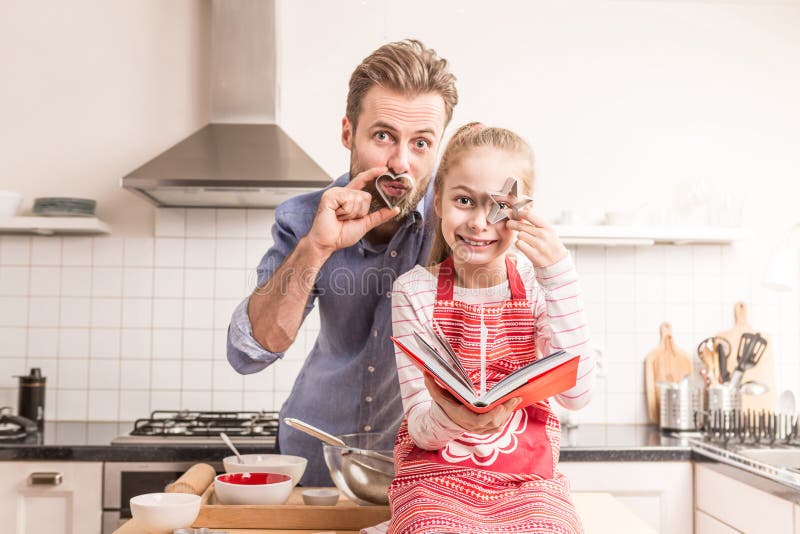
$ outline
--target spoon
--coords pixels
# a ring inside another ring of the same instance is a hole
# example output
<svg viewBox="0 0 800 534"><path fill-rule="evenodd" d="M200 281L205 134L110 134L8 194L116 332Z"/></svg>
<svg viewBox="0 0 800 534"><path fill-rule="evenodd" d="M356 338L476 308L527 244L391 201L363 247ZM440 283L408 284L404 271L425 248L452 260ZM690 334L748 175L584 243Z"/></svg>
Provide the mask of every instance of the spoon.
<svg viewBox="0 0 800 534"><path fill-rule="evenodd" d="M770 389L766 385L756 381L748 381L741 384L740 387L741 392L746 395L757 396L767 393Z"/></svg>
<svg viewBox="0 0 800 534"><path fill-rule="evenodd" d="M220 432L220 436L226 445L233 451L237 458L239 464L244 464L243 460L239 452L234 445L228 436L224 432Z"/></svg>
<svg viewBox="0 0 800 534"><path fill-rule="evenodd" d="M393 458L378 452L366 449L359 449L348 446L343 440L307 423L294 418L284 418L283 421L289 426L319 439L331 445L348 449L348 451L353 452L385 461L393 465Z"/></svg>

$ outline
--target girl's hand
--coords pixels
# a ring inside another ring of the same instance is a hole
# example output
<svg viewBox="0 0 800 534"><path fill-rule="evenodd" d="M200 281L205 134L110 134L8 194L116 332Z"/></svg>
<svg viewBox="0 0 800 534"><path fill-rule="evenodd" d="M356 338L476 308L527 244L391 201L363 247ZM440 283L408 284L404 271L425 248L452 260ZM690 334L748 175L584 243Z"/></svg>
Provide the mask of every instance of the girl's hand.
<svg viewBox="0 0 800 534"><path fill-rule="evenodd" d="M519 214L519 220L510 220L506 223L508 228L519 232L516 246L532 263L537 268L547 267L556 263L567 255L567 250L554 229L549 223L529 210L522 210Z"/></svg>
<svg viewBox="0 0 800 534"><path fill-rule="evenodd" d="M518 398L513 398L485 413L481 414L474 413L452 397L450 393L440 387L433 378L425 374L425 384L433 399L452 421L469 432L479 434L493 434L500 431L516 406L522 401Z"/></svg>

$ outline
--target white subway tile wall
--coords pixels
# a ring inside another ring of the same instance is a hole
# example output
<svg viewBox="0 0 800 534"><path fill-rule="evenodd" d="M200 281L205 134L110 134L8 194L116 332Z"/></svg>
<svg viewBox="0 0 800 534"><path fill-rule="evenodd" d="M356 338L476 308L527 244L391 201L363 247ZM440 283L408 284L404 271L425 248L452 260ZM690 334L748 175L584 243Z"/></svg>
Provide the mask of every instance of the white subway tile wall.
<svg viewBox="0 0 800 534"><path fill-rule="evenodd" d="M274 410L282 405L320 328L316 312L307 318L296 341L282 361L257 374L242 377L231 369L225 357L226 331L232 310L256 283L255 267L271 243L272 210L206 209L158 209L154 238L0 236L0 405L16 409L17 381L15 377L38 365L47 379L46 418L53 420L133 420L157 409ZM666 319L671 322L677 345L691 352L700 339L731 327L733 303L742 299L748 304L750 323L769 334L776 363L777 388L800 389L798 292L774 293L760 285L762 264L751 259L746 247L729 246L571 247L584 287L584 298L596 346L603 355L593 400L577 417L580 422L643 423L647 419L644 395L644 356L658 343L659 324Z"/></svg>

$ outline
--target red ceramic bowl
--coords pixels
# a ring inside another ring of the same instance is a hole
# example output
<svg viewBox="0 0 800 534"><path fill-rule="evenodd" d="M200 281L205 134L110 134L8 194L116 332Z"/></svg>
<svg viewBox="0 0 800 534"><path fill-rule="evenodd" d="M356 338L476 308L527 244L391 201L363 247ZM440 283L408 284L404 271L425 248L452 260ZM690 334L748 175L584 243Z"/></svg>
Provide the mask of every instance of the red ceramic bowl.
<svg viewBox="0 0 800 534"><path fill-rule="evenodd" d="M262 472L244 473L230 473L218 475L215 479L215 490L218 500L224 504L284 504L288 499L294 486L290 475Z"/></svg>

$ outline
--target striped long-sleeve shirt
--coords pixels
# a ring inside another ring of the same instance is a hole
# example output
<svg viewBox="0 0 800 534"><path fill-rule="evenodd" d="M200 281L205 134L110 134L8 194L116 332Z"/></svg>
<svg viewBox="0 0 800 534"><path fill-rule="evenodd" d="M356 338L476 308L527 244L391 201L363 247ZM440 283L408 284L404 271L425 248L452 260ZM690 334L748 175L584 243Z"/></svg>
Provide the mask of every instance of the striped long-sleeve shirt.
<svg viewBox="0 0 800 534"><path fill-rule="evenodd" d="M555 400L567 409L579 409L588 403L594 381L595 355L592 347L577 274L570 254L549 267L535 268L523 255L518 255L517 267L527 291L527 298L531 304L536 326L535 338L539 355L546 355L561 349L581 355L576 386L556 396ZM403 406L410 434L419 447L430 450L437 449L466 431L454 423L431 398L424 384L423 375L402 352L396 350L395 354ZM392 292L392 317L393 335L401 340L415 332L425 332L424 326L432 321L437 288L437 277L420 265L396 279ZM476 289L455 286L453 298L471 304L496 304L511 297L507 281L496 286Z"/></svg>

